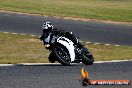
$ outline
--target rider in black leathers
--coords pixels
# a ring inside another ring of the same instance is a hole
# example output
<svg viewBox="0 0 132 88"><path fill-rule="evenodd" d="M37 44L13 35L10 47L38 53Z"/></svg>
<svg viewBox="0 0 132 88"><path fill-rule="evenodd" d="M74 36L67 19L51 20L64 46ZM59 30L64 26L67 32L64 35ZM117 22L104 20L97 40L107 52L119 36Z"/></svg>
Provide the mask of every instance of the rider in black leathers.
<svg viewBox="0 0 132 88"><path fill-rule="evenodd" d="M65 35L65 37L69 38L74 44L78 44L78 42L76 38L72 33L64 31L65 30L58 30L58 29L53 27L53 25L49 22L45 22L42 27L43 31L43 33L41 37L40 36L40 40L44 42L44 44L50 43L53 37L53 36L64 35ZM47 42L46 39L50 41ZM49 35L50 35L50 36L49 37Z"/></svg>

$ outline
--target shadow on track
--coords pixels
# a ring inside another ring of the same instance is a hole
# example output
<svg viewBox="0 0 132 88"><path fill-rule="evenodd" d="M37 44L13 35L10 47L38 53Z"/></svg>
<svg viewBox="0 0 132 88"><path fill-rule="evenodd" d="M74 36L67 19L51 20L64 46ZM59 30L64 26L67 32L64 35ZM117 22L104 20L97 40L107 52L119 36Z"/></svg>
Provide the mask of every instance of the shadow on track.
<svg viewBox="0 0 132 88"><path fill-rule="evenodd" d="M14 66L56 66L69 67L69 66L64 66L59 63L47 63L35 64L25 64L27 63L21 64L22 63L18 64L14 64ZM72 63L70 66L83 66L85 64L79 63Z"/></svg>

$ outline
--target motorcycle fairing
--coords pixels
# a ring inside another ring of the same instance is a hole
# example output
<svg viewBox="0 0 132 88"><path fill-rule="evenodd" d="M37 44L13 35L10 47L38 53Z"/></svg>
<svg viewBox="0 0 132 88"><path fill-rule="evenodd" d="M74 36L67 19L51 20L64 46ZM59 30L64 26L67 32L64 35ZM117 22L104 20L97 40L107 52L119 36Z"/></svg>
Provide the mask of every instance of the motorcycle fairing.
<svg viewBox="0 0 132 88"><path fill-rule="evenodd" d="M71 62L75 60L75 57L74 46L72 41L65 37L59 37L57 40L57 42L63 45L68 49L71 60Z"/></svg>

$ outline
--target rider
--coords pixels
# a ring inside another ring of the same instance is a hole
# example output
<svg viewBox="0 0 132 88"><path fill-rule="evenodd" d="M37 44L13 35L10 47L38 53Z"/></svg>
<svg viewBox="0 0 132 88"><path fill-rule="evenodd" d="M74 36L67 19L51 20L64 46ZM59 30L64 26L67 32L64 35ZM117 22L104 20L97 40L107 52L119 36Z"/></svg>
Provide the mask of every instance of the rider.
<svg viewBox="0 0 132 88"><path fill-rule="evenodd" d="M42 30L43 28L43 33L41 37L40 36L40 40L44 42L45 43L50 43L51 40L53 36L53 32L56 31L57 31L57 28L56 30L50 22L45 22L44 24L43 22Z"/></svg>
<svg viewBox="0 0 132 88"><path fill-rule="evenodd" d="M73 41L74 44L77 44L78 42L76 38L72 33L66 32L62 30L58 30L58 29L53 27L53 25L49 22L45 22L42 27L43 31L43 33L41 37L40 36L40 40L44 42L44 44L46 44L50 43L54 35L63 34L65 33L66 35L64 36L66 36Z"/></svg>

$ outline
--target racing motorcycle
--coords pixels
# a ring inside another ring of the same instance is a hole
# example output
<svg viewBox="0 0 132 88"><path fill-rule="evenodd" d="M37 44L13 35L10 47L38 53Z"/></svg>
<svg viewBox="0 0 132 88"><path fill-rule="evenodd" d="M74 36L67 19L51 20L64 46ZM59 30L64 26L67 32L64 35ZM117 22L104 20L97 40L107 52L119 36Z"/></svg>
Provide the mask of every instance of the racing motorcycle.
<svg viewBox="0 0 132 88"><path fill-rule="evenodd" d="M45 37L45 39L43 34L40 38L41 39L43 39L44 44L47 50L48 49L50 52L50 54L48 58L51 63L55 63L53 62L57 61L63 65L70 65L72 63L79 63L81 62L86 65L92 65L94 61L94 57L93 56L86 47L79 42L78 38L77 38L70 32L59 31L55 31L53 32L49 32L48 37Z"/></svg>

